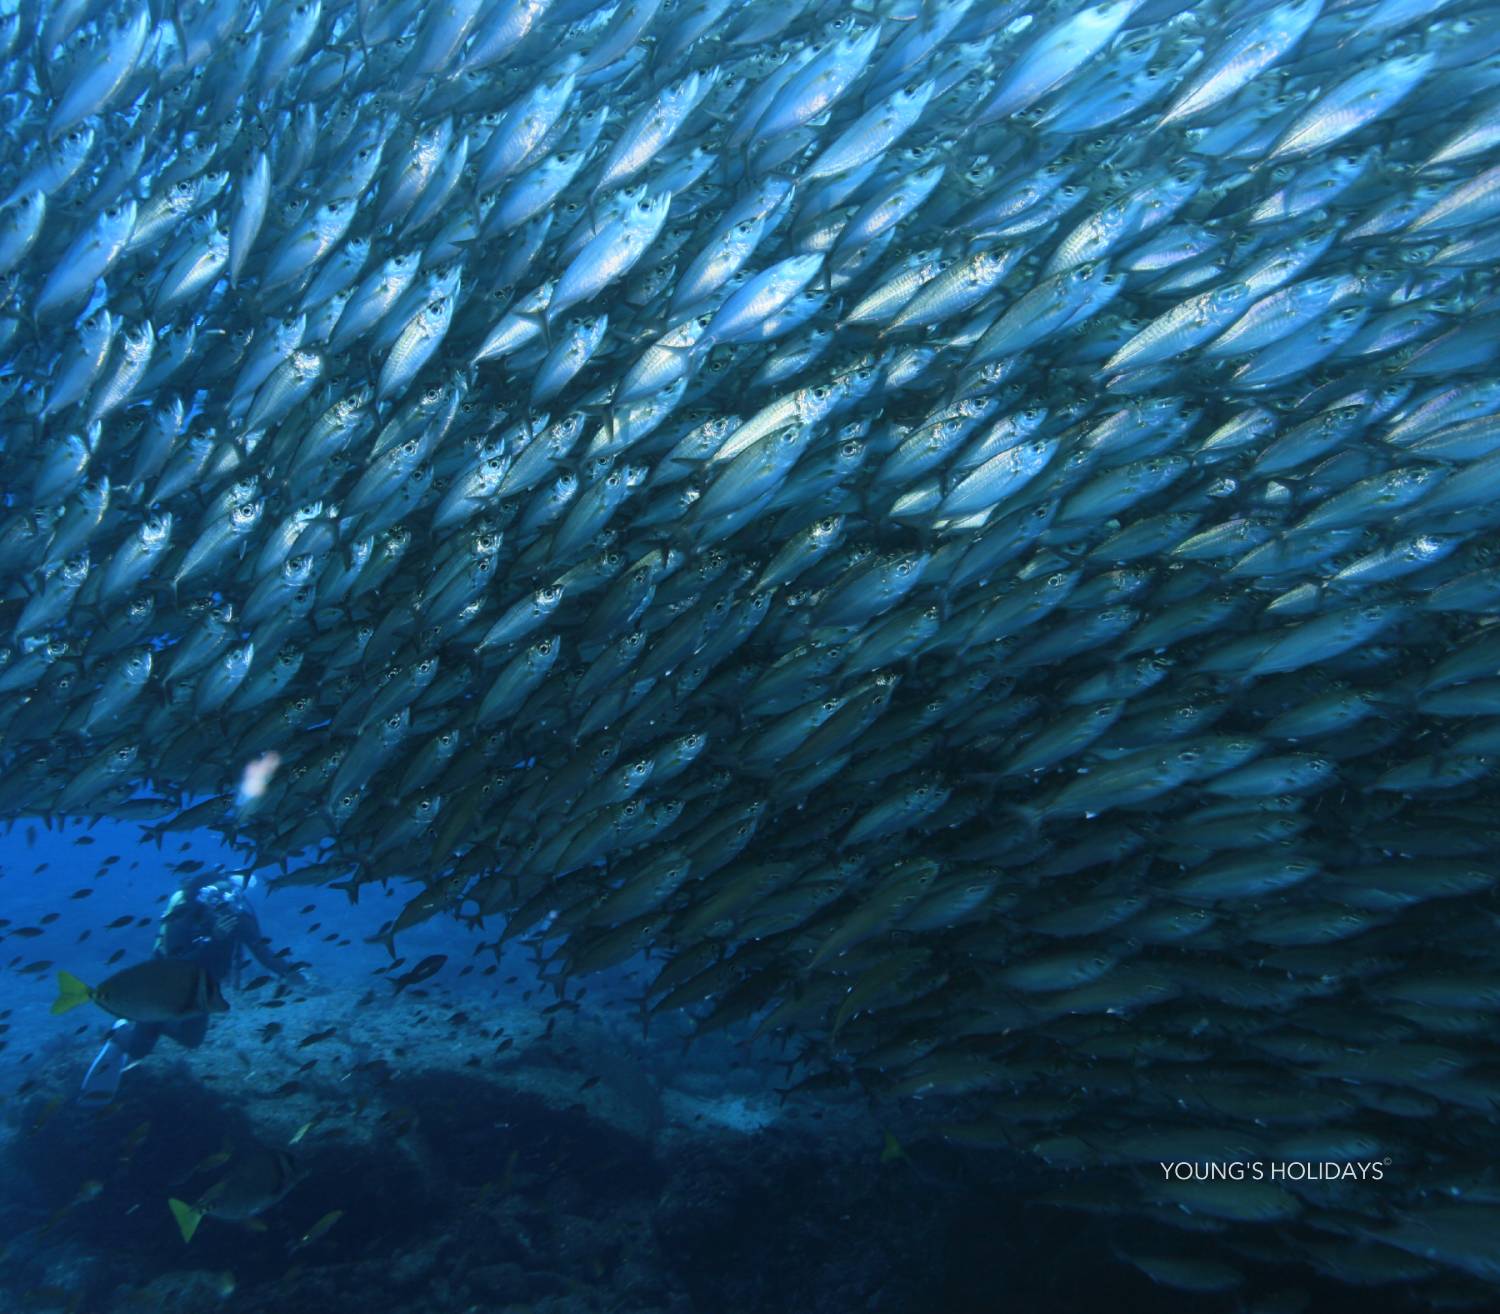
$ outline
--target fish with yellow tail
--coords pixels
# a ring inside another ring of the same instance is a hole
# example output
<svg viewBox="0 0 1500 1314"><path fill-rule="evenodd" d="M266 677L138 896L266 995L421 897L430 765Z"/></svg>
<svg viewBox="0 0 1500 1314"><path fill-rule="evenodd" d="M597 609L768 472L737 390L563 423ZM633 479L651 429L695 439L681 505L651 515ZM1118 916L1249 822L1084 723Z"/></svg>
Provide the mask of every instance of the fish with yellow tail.
<svg viewBox="0 0 1500 1314"><path fill-rule="evenodd" d="M67 970L58 972L58 995L50 1010L57 1016L91 1001L110 1014L133 1022L166 1023L229 1010L218 983L200 964L172 958L156 957L117 972L92 988Z"/></svg>
<svg viewBox="0 0 1500 1314"><path fill-rule="evenodd" d="M287 1195L306 1175L293 1156L283 1150L255 1145L234 1159L223 1176L211 1185L192 1204L173 1196L167 1202L185 1243L190 1243L204 1217L211 1216L225 1221L257 1226L255 1220Z"/></svg>

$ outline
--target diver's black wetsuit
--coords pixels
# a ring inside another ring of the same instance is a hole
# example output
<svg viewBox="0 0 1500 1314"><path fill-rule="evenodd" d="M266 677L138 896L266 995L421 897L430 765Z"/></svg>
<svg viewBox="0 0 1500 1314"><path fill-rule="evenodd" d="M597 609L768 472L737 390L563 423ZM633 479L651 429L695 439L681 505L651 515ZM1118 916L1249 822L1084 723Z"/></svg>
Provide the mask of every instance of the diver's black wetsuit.
<svg viewBox="0 0 1500 1314"><path fill-rule="evenodd" d="M225 983L238 971L242 950L247 950L257 962L279 977L291 974L294 969L288 962L271 953L256 916L236 880L227 879L179 889L163 914L153 954L199 963L217 982ZM199 1047L205 1036L209 1019L207 1013L175 1023L134 1023L117 1035L131 1061L146 1057L164 1033L189 1049Z"/></svg>

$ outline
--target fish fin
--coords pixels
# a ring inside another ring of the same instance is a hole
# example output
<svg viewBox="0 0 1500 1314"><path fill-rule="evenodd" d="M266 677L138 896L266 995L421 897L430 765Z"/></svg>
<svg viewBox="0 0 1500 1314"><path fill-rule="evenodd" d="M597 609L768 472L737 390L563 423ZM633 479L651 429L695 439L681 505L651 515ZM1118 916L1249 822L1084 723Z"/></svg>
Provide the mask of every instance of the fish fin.
<svg viewBox="0 0 1500 1314"><path fill-rule="evenodd" d="M880 1163L887 1163L899 1159L907 1158L905 1150L900 1143L890 1131L886 1130L884 1134L884 1144L880 1158Z"/></svg>
<svg viewBox="0 0 1500 1314"><path fill-rule="evenodd" d="M185 1244L190 1243L204 1215L201 1211L176 1198L169 1198L168 1204L181 1233Z"/></svg>
<svg viewBox="0 0 1500 1314"><path fill-rule="evenodd" d="M52 1005L50 1010L53 1015L62 1014L90 1001L92 994L90 987L74 975L61 969L58 973L58 996Z"/></svg>

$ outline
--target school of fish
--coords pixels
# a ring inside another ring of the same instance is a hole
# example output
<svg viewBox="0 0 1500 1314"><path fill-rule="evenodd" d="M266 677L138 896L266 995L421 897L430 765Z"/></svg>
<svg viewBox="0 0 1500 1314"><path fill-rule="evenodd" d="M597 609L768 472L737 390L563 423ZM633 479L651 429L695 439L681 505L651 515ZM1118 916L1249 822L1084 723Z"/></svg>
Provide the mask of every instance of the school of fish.
<svg viewBox="0 0 1500 1314"><path fill-rule="evenodd" d="M388 942L424 918L453 913L536 941L557 983L651 955L646 1009L786 1039L796 1086L848 1085L964 1110L955 1141L1031 1151L1058 1168L1058 1203L1159 1223L1181 1240L1131 1257L1166 1287L1227 1291L1266 1258L1480 1309L1500 1280L1500 1176L1496 1176L1500 689L1500 5L1462 0L864 0L265 0L23 0L0 18L0 488L0 815L138 819L153 836L207 825L246 847L275 884L408 882ZM1383 1182L1173 1182L1161 1161L1387 1161Z"/></svg>

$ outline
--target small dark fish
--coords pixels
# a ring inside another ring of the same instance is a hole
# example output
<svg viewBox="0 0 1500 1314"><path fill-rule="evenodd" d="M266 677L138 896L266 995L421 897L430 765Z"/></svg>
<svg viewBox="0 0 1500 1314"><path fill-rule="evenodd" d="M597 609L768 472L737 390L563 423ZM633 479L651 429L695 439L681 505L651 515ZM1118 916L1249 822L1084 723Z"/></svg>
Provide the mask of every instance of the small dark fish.
<svg viewBox="0 0 1500 1314"><path fill-rule="evenodd" d="M344 1215L344 1211L340 1209L333 1209L316 1221L307 1232L289 1247L290 1253L294 1253L314 1243L332 1229Z"/></svg>
<svg viewBox="0 0 1500 1314"><path fill-rule="evenodd" d="M27 1130L27 1136L34 1136L47 1125L63 1106L64 1101L62 1095L55 1095L43 1105L40 1114Z"/></svg>
<svg viewBox="0 0 1500 1314"><path fill-rule="evenodd" d="M391 981L398 994L407 987L429 979L442 969L447 961L447 955L436 954L424 958L409 971Z"/></svg>
<svg viewBox="0 0 1500 1314"><path fill-rule="evenodd" d="M184 1181L192 1176L213 1170L224 1165L232 1157L233 1151L232 1146L226 1144L220 1151L209 1154L195 1164L183 1178L178 1180Z"/></svg>

